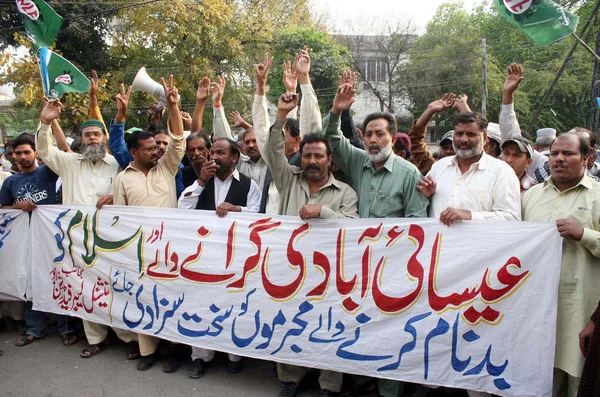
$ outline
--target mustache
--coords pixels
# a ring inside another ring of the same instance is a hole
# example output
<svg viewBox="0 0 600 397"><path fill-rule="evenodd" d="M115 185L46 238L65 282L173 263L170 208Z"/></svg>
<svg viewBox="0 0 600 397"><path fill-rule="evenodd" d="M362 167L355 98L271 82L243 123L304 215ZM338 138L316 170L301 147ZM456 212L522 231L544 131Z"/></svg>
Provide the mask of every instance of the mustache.
<svg viewBox="0 0 600 397"><path fill-rule="evenodd" d="M376 149L381 150L381 146L377 144L370 144L368 148L369 150L372 149Z"/></svg>
<svg viewBox="0 0 600 397"><path fill-rule="evenodd" d="M307 171L313 170L318 171L320 171L320 167L314 164L310 164L304 169Z"/></svg>

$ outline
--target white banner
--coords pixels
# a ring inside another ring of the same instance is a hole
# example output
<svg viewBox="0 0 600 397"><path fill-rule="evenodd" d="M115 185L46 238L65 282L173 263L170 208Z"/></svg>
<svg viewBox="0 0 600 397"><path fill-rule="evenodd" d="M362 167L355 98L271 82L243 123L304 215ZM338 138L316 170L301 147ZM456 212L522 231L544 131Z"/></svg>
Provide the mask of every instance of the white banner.
<svg viewBox="0 0 600 397"><path fill-rule="evenodd" d="M12 210L0 209L0 300L26 300L26 297L30 295L31 290L27 288L31 286L29 278L29 273L30 261L28 257L30 241L29 222L29 215L19 210Z"/></svg>
<svg viewBox="0 0 600 397"><path fill-rule="evenodd" d="M557 299L562 242L553 224L510 222L462 222L447 228L435 220L388 219L322 220L304 222L297 218L231 213L222 219L207 211L107 206L100 212L91 207L42 206L32 214L34 309L74 316L191 345L263 359L316 368L421 383L490 392L502 396L546 396L551 394Z"/></svg>

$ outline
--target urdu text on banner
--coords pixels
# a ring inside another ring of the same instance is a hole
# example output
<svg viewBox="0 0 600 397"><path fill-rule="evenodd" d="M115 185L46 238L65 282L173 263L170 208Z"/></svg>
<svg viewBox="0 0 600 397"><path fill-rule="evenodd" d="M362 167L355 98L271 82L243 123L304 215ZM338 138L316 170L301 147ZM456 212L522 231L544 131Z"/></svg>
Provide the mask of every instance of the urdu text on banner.
<svg viewBox="0 0 600 397"><path fill-rule="evenodd" d="M460 222L449 228L429 219L356 219L303 221L299 218L231 213L221 219L211 212L170 209L108 206L99 211L92 207L43 206L34 211L31 222L33 295L34 309L77 316L88 320L191 345L272 361L363 375L489 392L502 396L538 396L551 394L557 300L562 242L553 224L514 222Z"/></svg>

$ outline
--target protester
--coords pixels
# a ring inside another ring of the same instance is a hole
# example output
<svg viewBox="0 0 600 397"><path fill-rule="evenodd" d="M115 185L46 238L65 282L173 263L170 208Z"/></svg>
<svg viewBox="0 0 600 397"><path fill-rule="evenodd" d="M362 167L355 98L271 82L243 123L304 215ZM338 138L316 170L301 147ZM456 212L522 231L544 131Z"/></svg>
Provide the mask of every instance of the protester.
<svg viewBox="0 0 600 397"><path fill-rule="evenodd" d="M394 143L393 150L396 155L410 162L412 157L411 146L411 140L408 134L402 133L397 133L395 137L396 137L396 142Z"/></svg>
<svg viewBox="0 0 600 397"><path fill-rule="evenodd" d="M514 137L506 140L502 145L502 150L500 159L508 164L514 171L520 182L521 194L522 194L538 182L527 174L526 170L532 162L533 150L529 141L522 137Z"/></svg>
<svg viewBox="0 0 600 397"><path fill-rule="evenodd" d="M485 149L486 153L491 156L495 158L499 157L501 153L501 147L502 141L500 129L499 124L489 122L485 132L488 138L488 140Z"/></svg>
<svg viewBox="0 0 600 397"><path fill-rule="evenodd" d="M562 265L558 295L558 304L553 396L558 397L565 396L576 397L584 362L578 342L577 334L585 327L599 300L600 270L600 247L597 242L600 237L600 185L592 180L586 173L586 166L590 148L589 143L579 135L569 133L560 135L551 145L549 158L551 178L525 192L522 205L524 221L541 222L555 222L559 233L563 238Z"/></svg>
<svg viewBox="0 0 600 397"><path fill-rule="evenodd" d="M14 143L14 141L10 141L5 144L6 157L11 164L12 166L10 170L12 174L20 172L20 167L16 158Z"/></svg>
<svg viewBox="0 0 600 397"><path fill-rule="evenodd" d="M296 56L293 66L290 62L284 62L282 80L287 92L295 93L299 81L303 99L300 108L300 121L296 120L296 106L287 114L285 126L286 136L285 153L289 163L296 166L300 166L299 145L302 137L310 133L320 133L322 129L321 116L317 99L310 80L310 73L311 61L308 51L305 46ZM253 120L255 128L255 134L259 150L262 154L267 150L266 145L271 124L265 93L268 74L273 58L266 54L263 63L254 65L254 72L257 82L253 104ZM278 214L280 198L278 190L275 185L271 183L272 178L271 171L267 169L264 183L262 187L261 213Z"/></svg>
<svg viewBox="0 0 600 397"><path fill-rule="evenodd" d="M447 157L435 163L428 175L421 180L417 188L425 197L430 198L429 216L439 218L442 223L449 226L458 220L521 220L519 182L513 170L505 163L485 153L483 149L487 140L486 129L487 121L482 115L472 112L457 113L455 118L453 142L457 154L451 157Z"/></svg>
<svg viewBox="0 0 600 397"><path fill-rule="evenodd" d="M514 108L514 95L524 77L522 65L513 63L507 68L507 76L504 83L501 109L499 117L499 122L502 142L508 139L522 136L521 131ZM535 172L540 166L547 162L547 158L541 151L548 147L556 135L556 131L552 129L542 130L538 130L537 136L536 147L532 156L532 163L528 166L527 171L528 175L540 182L544 182L535 176Z"/></svg>
<svg viewBox="0 0 600 397"><path fill-rule="evenodd" d="M271 128L267 142L267 157L274 182L280 194L279 207L279 215L299 216L301 219L358 218L357 205L358 197L351 187L335 179L329 170L332 158L329 141L319 134L310 134L305 136L300 145L301 167L289 164L285 149L288 140L284 130L287 114L295 108L298 99L295 93L287 92L280 97L275 122ZM285 385L279 397L294 397L298 395L300 383L307 372L306 368L279 363L277 367L278 377ZM328 396L341 391L343 374L332 371L321 370L319 381L322 396Z"/></svg>
<svg viewBox="0 0 600 397"><path fill-rule="evenodd" d="M353 189L359 194L359 217L365 218L408 217L426 217L428 200L415 190L420 178L420 173L414 165L392 153L392 149L397 131L396 117L388 113L373 113L364 120L364 140L366 151L354 147L342 134L340 127L340 116L343 111L349 109L354 102L355 88L350 84L344 83L338 89L330 111L323 121L325 136L331 140L333 160L340 169L352 179ZM384 397L397 396L404 387L402 382L380 379L378 383L380 395Z"/></svg>
<svg viewBox="0 0 600 397"><path fill-rule="evenodd" d="M175 177L179 170L179 165L185 152L184 129L182 117L178 107L178 95L177 88L173 86L173 78L171 74L168 87L163 79L161 80L168 104L170 134L166 135L170 139L161 146L157 135L142 131L137 131L127 136L127 145L133 161L115 178L114 205L177 208L177 201ZM138 334L138 339L141 358L137 365L137 370L144 371L150 369L159 358L157 351L160 339L146 334ZM117 95L117 114L114 121L111 121L111 133L118 129L122 137L125 126L124 120L126 116L129 95L125 93L124 86L121 85L121 94ZM181 363L176 359L177 348L172 348L168 360L164 366L163 371L167 373L176 372ZM159 154L160 150L164 150L164 155ZM132 90L130 86L128 93Z"/></svg>
<svg viewBox="0 0 600 397"><path fill-rule="evenodd" d="M211 139L205 131L201 130L202 131L190 133L186 139L186 155L191 165L186 166L181 170L182 176L182 181L185 188L186 188L193 184L196 179L198 179L203 163L208 160L211 143Z"/></svg>
<svg viewBox="0 0 600 397"><path fill-rule="evenodd" d="M113 203L113 182L119 170L119 166L114 157L107 153L106 138L106 130L103 123L98 120L87 120L80 126L82 138L82 154L62 152L52 145L51 125L54 120L59 118L62 106L59 100L52 100L47 103L41 114L41 126L36 135L36 145L38 153L48 167L62 178L62 197L64 205L94 205L99 208ZM81 352L81 357L86 358L92 357L101 352L103 343L108 335L108 327L103 325L83 320L84 327L89 347ZM117 335L124 341L128 343L127 358L136 359L139 355L135 333L115 328Z"/></svg>
<svg viewBox="0 0 600 397"><path fill-rule="evenodd" d="M556 129L552 128L544 128L536 130L536 141L535 145L538 152L547 157L549 156L549 150L552 143L556 138L557 134Z"/></svg>
<svg viewBox="0 0 600 397"><path fill-rule="evenodd" d="M210 149L211 160L204 162L198 178L192 185L185 189L178 202L178 207L185 209L214 210L219 217L225 217L229 211L236 212L259 212L261 192L256 182L237 170L236 165L240 158L240 152L235 142L225 138L219 138L213 143ZM207 364L213 360L215 354L214 350L192 347L192 358L193 362L189 370L189 377L194 378L199 378L203 376L206 370ZM243 367L242 357L229 353L228 373L239 373Z"/></svg>
<svg viewBox="0 0 600 397"><path fill-rule="evenodd" d="M22 134L13 141L16 159L19 164L21 172L11 176L4 181L0 190L0 208L9 209L18 209L29 213L40 205L56 204L56 183L58 176L45 165L38 166L36 160L35 137L30 134ZM24 336L19 337L16 346L24 346L46 336L46 313L33 310L33 302L30 300L25 303L24 318L27 328ZM74 345L78 340L72 320L69 316L57 315L57 327L65 346Z"/></svg>

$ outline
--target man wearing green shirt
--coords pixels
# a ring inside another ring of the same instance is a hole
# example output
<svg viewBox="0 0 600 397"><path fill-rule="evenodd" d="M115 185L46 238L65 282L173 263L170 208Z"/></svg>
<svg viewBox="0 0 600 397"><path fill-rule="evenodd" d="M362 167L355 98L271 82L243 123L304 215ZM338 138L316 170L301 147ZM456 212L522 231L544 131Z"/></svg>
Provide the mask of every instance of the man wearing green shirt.
<svg viewBox="0 0 600 397"><path fill-rule="evenodd" d="M375 113L367 116L364 122L364 137L365 151L354 147L342 134L340 127L340 116L342 111L349 109L354 101L355 90L351 84L342 84L338 90L331 110L323 121L323 130L331 142L333 151L333 162L353 180L352 186L359 196L359 217L364 218L427 217L428 200L415 189L421 177L418 169L411 163L395 155L392 150L397 130L396 118L388 113Z"/></svg>
<svg viewBox="0 0 600 397"><path fill-rule="evenodd" d="M365 150L359 149L351 145L349 140L343 136L340 127L340 116L342 112L349 109L354 101L355 90L352 84L341 84L337 92L331 110L323 122L323 129L332 146L334 163L353 181L352 186L359 196L359 217L365 218L427 217L428 200L416 189L421 177L417 167L393 153L392 148L396 140L397 126L395 117L388 113L375 113L367 116L364 122L364 142ZM396 397L403 394L404 383L380 378L378 382L379 394L383 397Z"/></svg>
<svg viewBox="0 0 600 397"><path fill-rule="evenodd" d="M556 350L554 368L553 397L576 397L582 373L584 358L580 351L578 335L596 308L600 295L600 184L591 179L586 173L587 158L590 150L589 141L576 134L568 133L559 136L551 145L549 158L550 178L528 190L522 198L522 213L524 221L545 222L555 222L563 241L562 265L559 284L556 341Z"/></svg>

